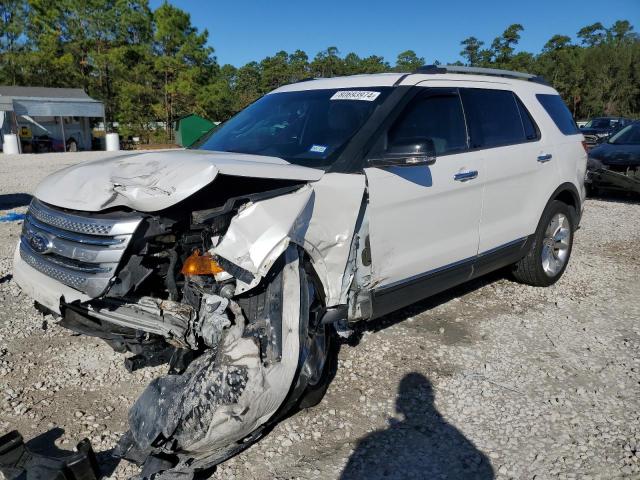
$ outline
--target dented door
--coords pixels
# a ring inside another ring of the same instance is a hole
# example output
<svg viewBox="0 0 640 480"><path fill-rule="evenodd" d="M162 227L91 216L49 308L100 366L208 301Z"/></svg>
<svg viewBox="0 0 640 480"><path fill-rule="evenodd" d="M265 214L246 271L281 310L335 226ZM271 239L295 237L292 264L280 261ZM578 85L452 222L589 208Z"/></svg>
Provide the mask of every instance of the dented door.
<svg viewBox="0 0 640 480"><path fill-rule="evenodd" d="M483 195L483 151L468 152L468 141L461 103L456 89L425 88L424 92L416 97L386 134L388 143L393 143L395 138L429 138L434 141L437 157L434 165L403 166L365 169L369 191L369 213L373 284L378 288L398 284L476 256L479 242L479 226Z"/></svg>
<svg viewBox="0 0 640 480"><path fill-rule="evenodd" d="M369 213L373 284L382 287L404 281L475 256L478 248L479 237L478 233L482 202L482 181L479 175L474 181L458 182L453 178L458 172L472 169L480 171L482 160L477 152L446 157L438 160L431 166L380 168L367 168L366 173L369 186Z"/></svg>

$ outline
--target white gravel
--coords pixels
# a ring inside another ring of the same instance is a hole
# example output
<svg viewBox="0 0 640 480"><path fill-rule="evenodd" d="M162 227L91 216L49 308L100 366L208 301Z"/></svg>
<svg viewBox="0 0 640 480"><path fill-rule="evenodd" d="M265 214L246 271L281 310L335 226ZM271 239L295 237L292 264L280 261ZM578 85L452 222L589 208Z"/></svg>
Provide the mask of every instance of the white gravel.
<svg viewBox="0 0 640 480"><path fill-rule="evenodd" d="M558 284L543 290L512 283L498 273L388 316L372 325L357 345L342 344L339 370L320 406L291 416L253 447L219 467L212 477L222 479L403 478L640 478L640 255L640 204L627 201L588 200L568 271ZM11 279L11 256L20 231L20 222L0 223L0 433L18 428L28 440L49 431L49 437L38 437L40 443L63 432L55 445L68 450L84 437L89 437L97 451L106 452L126 428L127 408L153 376L163 371L162 367L127 374L122 357L97 339L73 335L37 312ZM0 157L0 217L8 207L29 199L14 194L29 194L43 175L83 158L105 153ZM116 467L111 478L124 479L137 470L124 462ZM105 471L111 472L115 465L105 462ZM24 212L24 205L10 210Z"/></svg>

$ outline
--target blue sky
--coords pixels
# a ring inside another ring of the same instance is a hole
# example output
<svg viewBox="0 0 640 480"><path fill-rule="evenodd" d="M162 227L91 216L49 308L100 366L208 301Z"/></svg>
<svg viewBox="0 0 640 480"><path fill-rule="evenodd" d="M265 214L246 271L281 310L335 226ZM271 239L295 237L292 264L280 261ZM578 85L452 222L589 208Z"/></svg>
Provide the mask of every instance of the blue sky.
<svg viewBox="0 0 640 480"><path fill-rule="evenodd" d="M201 29L208 28L210 41L221 64L228 63L239 66L253 60L259 60L280 50L291 52L298 48L304 50L311 58L319 51L329 46L337 46L342 55L352 51L361 56L381 55L393 64L398 53L404 50L413 49L430 63L437 59L444 63L459 60L460 41L472 34L488 44L511 23L521 23L525 28L520 43L519 49L537 52L552 35L558 33L573 37L581 27L599 21L608 26L618 19L628 19L640 32L640 0L451 0L447 1L421 0L394 1L390 0L323 0L319 1L243 0L216 2L209 0L172 0L171 3L190 13L194 25ZM163 0L149 0L153 9L159 6Z"/></svg>

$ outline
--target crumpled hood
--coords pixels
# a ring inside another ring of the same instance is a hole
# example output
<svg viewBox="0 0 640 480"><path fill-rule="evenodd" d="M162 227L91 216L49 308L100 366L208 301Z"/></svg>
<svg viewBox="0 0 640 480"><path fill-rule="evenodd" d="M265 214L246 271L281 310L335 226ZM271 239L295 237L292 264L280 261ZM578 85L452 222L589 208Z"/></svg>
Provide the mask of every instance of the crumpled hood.
<svg viewBox="0 0 640 480"><path fill-rule="evenodd" d="M274 157L199 150L174 150L131 154L85 162L63 169L47 177L36 189L35 197L47 203L64 208L85 211L98 211L117 206L123 206L143 212L158 211L169 207L187 198L214 180L218 174L247 177L313 181L319 180L325 173L320 170L291 164L282 159Z"/></svg>

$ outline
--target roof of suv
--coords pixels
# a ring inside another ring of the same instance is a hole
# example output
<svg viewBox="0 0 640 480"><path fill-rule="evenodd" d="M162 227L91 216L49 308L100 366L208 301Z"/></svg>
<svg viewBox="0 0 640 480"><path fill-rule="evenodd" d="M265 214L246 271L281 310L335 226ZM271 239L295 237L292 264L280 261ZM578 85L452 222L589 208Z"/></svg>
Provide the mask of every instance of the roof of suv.
<svg viewBox="0 0 640 480"><path fill-rule="evenodd" d="M388 73L368 74L308 80L284 86L277 89L271 93L324 89L356 88L402 86L412 86L425 81L433 81L441 84L446 83L451 87L451 83L470 82L481 82L485 84L506 85L516 88L531 88L538 92L555 93L554 89L542 83L537 82L534 76L525 77L525 74L488 69L463 69L458 73L450 73L439 71L430 71L425 69L425 73L420 72L414 73ZM521 78L510 77L509 74L521 76ZM484 75L483 71L493 73ZM447 70L445 66L440 70Z"/></svg>

